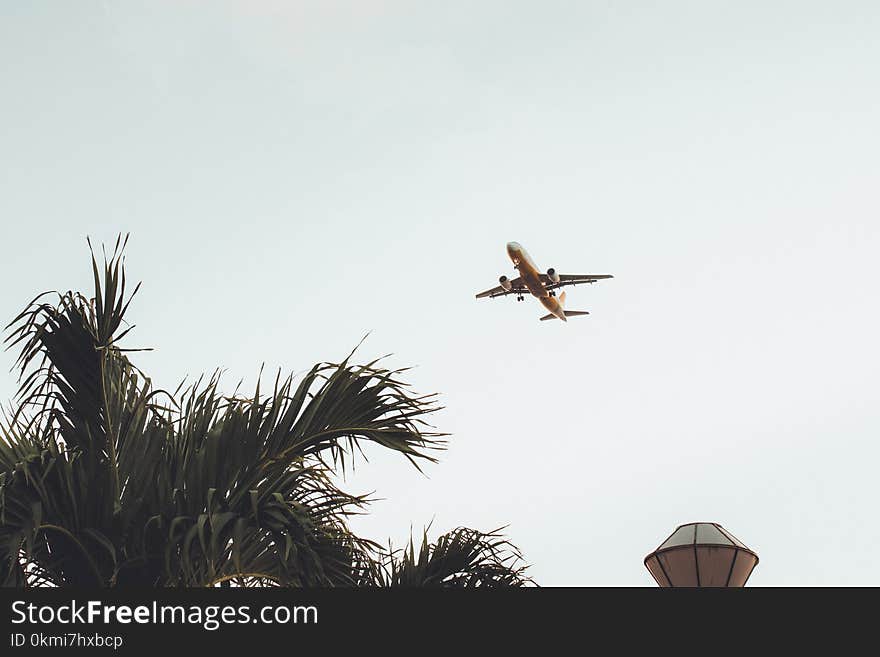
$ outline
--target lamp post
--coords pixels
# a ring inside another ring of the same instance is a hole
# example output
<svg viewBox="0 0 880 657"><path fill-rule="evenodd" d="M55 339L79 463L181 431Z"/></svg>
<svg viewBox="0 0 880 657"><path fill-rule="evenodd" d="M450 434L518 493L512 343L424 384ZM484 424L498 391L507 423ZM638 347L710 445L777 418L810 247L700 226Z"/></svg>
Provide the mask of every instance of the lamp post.
<svg viewBox="0 0 880 657"><path fill-rule="evenodd" d="M743 587L758 562L758 556L719 524L701 522L681 525L654 551L645 558L644 564L661 587Z"/></svg>

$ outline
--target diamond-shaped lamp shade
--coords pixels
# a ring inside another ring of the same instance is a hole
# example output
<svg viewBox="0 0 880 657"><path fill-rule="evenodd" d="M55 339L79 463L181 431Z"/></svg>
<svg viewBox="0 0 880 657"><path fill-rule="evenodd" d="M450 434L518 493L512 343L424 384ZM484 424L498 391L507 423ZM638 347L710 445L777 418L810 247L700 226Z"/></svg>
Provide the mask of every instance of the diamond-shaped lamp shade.
<svg viewBox="0 0 880 657"><path fill-rule="evenodd" d="M648 570L661 587L743 587L758 562L758 556L726 530L716 523L691 523L680 526L653 552L643 560Z"/></svg>

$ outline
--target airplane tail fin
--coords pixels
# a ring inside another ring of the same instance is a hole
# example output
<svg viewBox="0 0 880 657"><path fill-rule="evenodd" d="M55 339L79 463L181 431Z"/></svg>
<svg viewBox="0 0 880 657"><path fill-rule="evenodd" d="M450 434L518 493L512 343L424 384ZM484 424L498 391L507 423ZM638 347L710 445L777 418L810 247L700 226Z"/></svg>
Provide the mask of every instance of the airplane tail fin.
<svg viewBox="0 0 880 657"><path fill-rule="evenodd" d="M560 306L564 307L565 303L566 296L566 292L563 290L559 296L558 299Z"/></svg>
<svg viewBox="0 0 880 657"><path fill-rule="evenodd" d="M590 313L587 311L564 311L565 316L566 318L571 317L587 315ZM544 321L551 320L557 317L551 313L544 316L540 318L540 321Z"/></svg>

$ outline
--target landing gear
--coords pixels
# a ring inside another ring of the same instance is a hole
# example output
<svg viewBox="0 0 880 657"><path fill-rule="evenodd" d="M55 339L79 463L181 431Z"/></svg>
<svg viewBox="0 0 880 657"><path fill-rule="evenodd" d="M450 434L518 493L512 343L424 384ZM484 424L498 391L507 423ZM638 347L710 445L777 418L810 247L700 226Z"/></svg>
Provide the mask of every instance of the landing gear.
<svg viewBox="0 0 880 657"><path fill-rule="evenodd" d="M517 300L518 302L522 302L524 300L523 296L517 296Z"/></svg>
<svg viewBox="0 0 880 657"><path fill-rule="evenodd" d="M549 294L550 297L555 297L556 295L555 291L550 291Z"/></svg>

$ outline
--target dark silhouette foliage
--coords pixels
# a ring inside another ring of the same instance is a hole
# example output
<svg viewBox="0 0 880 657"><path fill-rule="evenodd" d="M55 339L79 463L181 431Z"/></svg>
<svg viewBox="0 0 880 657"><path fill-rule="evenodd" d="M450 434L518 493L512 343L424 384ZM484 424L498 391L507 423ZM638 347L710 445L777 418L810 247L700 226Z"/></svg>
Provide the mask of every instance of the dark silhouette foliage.
<svg viewBox="0 0 880 657"><path fill-rule="evenodd" d="M19 349L20 388L15 404L0 421L0 583L6 586L496 586L519 586L529 583L517 550L497 533L458 528L430 544L426 535L418 553L412 542L400 553L354 535L346 521L350 514L364 511L369 499L340 490L332 474L349 466L356 451L369 442L399 453L415 465L436 460L433 454L444 446L444 435L434 431L425 419L438 409L436 395L415 395L401 379L406 370L386 370L377 362L356 366L349 357L339 363L320 362L299 380L277 377L271 391L254 390L253 396L223 395L218 373L171 393L153 388L152 381L131 362L120 342L132 328L124 319L135 290L128 297L122 258L125 243L121 239L101 271L93 255L94 297L72 292L39 295L8 326L7 348Z"/></svg>

